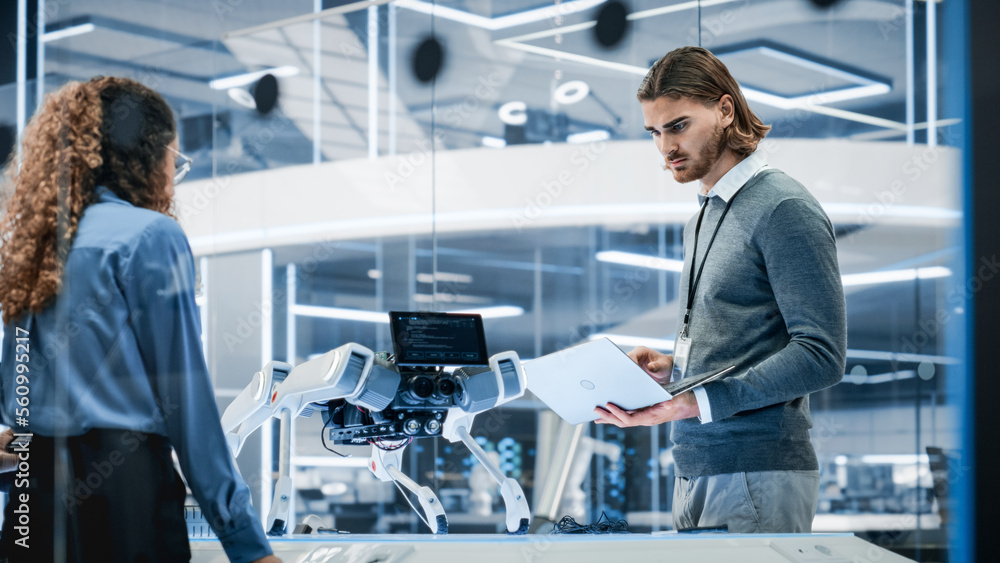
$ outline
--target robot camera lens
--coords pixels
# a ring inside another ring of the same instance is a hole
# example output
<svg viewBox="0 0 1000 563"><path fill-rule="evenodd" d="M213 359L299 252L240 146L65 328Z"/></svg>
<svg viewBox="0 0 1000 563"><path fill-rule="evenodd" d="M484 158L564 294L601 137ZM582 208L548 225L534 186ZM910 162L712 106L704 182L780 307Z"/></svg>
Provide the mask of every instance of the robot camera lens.
<svg viewBox="0 0 1000 563"><path fill-rule="evenodd" d="M428 377L416 377L411 382L411 387L414 394L419 398L426 399L432 395L434 388L433 382Z"/></svg>
<svg viewBox="0 0 1000 563"><path fill-rule="evenodd" d="M456 390L456 386L454 380L448 378L442 379L438 382L438 392L443 396L450 396L454 394Z"/></svg>

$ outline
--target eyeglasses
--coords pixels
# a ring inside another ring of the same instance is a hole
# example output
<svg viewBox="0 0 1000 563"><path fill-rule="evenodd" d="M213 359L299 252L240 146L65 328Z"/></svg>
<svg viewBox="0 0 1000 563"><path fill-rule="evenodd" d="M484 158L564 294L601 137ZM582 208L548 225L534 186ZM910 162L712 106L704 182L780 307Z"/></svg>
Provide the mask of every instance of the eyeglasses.
<svg viewBox="0 0 1000 563"><path fill-rule="evenodd" d="M191 169L194 160L168 145L166 148L177 155L177 158L175 164L175 174L173 182L176 185L182 182Z"/></svg>

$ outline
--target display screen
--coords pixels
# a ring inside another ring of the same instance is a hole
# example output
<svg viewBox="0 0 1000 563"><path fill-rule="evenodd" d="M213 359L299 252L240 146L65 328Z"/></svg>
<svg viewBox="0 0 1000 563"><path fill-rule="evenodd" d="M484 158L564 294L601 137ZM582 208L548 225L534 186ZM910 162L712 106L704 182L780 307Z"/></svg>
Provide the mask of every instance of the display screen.
<svg viewBox="0 0 1000 563"><path fill-rule="evenodd" d="M390 325L396 364L402 366L455 366L488 365L488 360L482 318L477 314L419 312L390 312Z"/></svg>

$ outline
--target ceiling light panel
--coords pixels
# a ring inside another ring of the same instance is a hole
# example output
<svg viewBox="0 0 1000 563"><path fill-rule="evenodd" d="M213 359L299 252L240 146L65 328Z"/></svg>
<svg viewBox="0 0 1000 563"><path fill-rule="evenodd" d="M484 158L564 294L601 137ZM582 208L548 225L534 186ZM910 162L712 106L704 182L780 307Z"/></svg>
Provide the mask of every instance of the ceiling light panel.
<svg viewBox="0 0 1000 563"><path fill-rule="evenodd" d="M572 0L556 5L551 5L507 14L494 17L489 17L429 2L417 0L396 0L395 6L472 26L493 31L544 21L552 20L586 10L602 4L607 0Z"/></svg>
<svg viewBox="0 0 1000 563"><path fill-rule="evenodd" d="M789 47L769 43L754 45L716 53L718 57L730 70L741 86L778 98L779 107L783 100L793 107L802 104L825 104L888 93L892 89L889 80L865 75L843 65L804 53L797 52Z"/></svg>
<svg viewBox="0 0 1000 563"><path fill-rule="evenodd" d="M796 57L783 58L779 56L771 56L779 52L768 48L759 47L719 54L720 58L743 85L749 85L757 89L785 97L795 97L810 94L817 90L839 89L856 86L857 82L834 73L825 73L822 69L795 63L801 60Z"/></svg>
<svg viewBox="0 0 1000 563"><path fill-rule="evenodd" d="M42 37L43 42L48 43L69 37L85 34L94 31L97 27L92 23L82 23L84 24L74 25L52 31L46 32Z"/></svg>

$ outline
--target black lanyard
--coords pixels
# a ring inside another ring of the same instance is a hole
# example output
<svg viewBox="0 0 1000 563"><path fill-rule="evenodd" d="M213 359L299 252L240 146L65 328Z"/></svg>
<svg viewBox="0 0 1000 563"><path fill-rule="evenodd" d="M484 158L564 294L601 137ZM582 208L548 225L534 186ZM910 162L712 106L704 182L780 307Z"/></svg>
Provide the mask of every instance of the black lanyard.
<svg viewBox="0 0 1000 563"><path fill-rule="evenodd" d="M693 307L695 292L700 280L710 250L725 218L728 213L733 202L742 189L742 185L730 198L723 211L706 249L704 258L695 277L694 267L697 256L698 240L701 226L707 206L711 198L707 198L701 208L696 226L694 241L694 248L692 254L692 265L689 271L689 281L687 305L680 334L681 337L685 337L687 333L687 329L690 319L690 315Z"/></svg>

